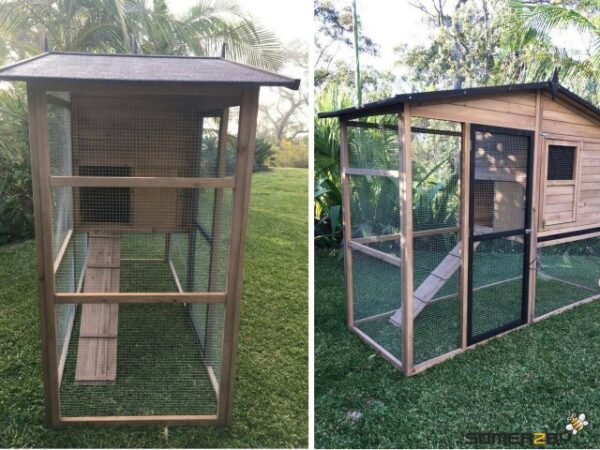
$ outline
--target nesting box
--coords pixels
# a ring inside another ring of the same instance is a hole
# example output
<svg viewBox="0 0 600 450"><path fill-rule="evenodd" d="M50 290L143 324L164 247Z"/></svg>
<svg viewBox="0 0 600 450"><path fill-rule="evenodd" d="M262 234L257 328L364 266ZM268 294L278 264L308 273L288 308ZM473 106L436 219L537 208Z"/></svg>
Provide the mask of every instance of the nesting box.
<svg viewBox="0 0 600 450"><path fill-rule="evenodd" d="M560 85L557 75L551 80L534 83L405 94L359 107L319 114L323 118L338 117L340 126L347 326L406 375L413 375L489 339L600 298L600 160L600 109Z"/></svg>
<svg viewBox="0 0 600 450"><path fill-rule="evenodd" d="M231 417L245 240L260 86L283 86L297 90L299 81L219 58L46 53L0 70L0 80L26 80L27 85L41 319L46 413L51 425L82 422L110 423L187 422L230 423Z"/></svg>

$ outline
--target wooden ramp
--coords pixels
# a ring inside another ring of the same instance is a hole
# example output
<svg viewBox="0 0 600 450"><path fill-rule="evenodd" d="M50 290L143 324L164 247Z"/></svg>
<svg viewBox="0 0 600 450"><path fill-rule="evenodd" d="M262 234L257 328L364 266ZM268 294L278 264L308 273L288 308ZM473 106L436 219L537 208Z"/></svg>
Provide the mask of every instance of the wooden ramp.
<svg viewBox="0 0 600 450"><path fill-rule="evenodd" d="M118 319L118 304L83 304L81 308L81 315L75 381L79 384L113 383L116 379L117 349ZM118 292L119 288L120 268L119 270L121 241L119 236L105 235L90 235L88 241L88 260L84 283L84 292Z"/></svg>
<svg viewBox="0 0 600 450"><path fill-rule="evenodd" d="M413 294L413 318L416 318L418 315L431 301L448 280L461 266L461 242L459 242L442 261L421 284ZM402 327L402 308L399 308L389 319L391 323L398 327ZM475 248L479 245L479 241L474 243Z"/></svg>

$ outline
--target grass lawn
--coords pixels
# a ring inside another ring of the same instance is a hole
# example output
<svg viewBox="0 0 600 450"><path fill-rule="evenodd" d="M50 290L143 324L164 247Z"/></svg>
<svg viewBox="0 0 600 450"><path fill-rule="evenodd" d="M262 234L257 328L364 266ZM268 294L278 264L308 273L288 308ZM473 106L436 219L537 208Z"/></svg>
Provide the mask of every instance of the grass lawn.
<svg viewBox="0 0 600 450"><path fill-rule="evenodd" d="M560 446L574 448L597 448L600 444L600 322L600 302L593 302L488 343L408 379L379 356L344 326L343 259L324 251L316 251L315 274L315 446L325 448L386 448L467 447L465 433L472 432L565 432L566 418L571 412L585 413L590 423L582 432ZM556 299L560 291L548 284L542 289L551 290Z"/></svg>
<svg viewBox="0 0 600 450"><path fill-rule="evenodd" d="M234 421L232 428L199 426L145 427L76 426L55 430L44 426L40 355L39 332L34 243L29 242L0 250L0 388L0 447L304 447L308 445L307 274L307 171L300 169L279 169L254 176L249 219L249 233L246 250L245 272L235 400ZM152 311L156 316L175 313L170 311ZM190 376L200 376L191 367ZM177 321L176 315L168 318Z"/></svg>

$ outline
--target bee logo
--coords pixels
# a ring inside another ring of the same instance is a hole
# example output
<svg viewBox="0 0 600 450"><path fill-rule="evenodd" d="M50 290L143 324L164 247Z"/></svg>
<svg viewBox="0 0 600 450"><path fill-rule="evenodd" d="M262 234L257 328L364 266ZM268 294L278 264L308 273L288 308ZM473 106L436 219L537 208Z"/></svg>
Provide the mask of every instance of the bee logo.
<svg viewBox="0 0 600 450"><path fill-rule="evenodd" d="M567 419L568 424L566 426L566 430L571 431L573 435L574 435L583 430L584 426L588 426L589 422L585 420L586 418L585 414L581 414L578 416L573 412Z"/></svg>

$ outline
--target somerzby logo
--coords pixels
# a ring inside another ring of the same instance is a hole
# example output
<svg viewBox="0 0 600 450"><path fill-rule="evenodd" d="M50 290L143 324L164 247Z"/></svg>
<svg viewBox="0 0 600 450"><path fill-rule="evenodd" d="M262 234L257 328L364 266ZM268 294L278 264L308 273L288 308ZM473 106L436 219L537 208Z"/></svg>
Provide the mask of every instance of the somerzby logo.
<svg viewBox="0 0 600 450"><path fill-rule="evenodd" d="M553 432L487 432L467 433L465 437L468 444L476 446L484 445L497 444L504 446L518 446L523 447L528 445L539 446L555 446L569 440L577 434L582 432L589 423L586 419L585 413L580 414L572 413L567 419L567 424L565 427L565 431L552 433Z"/></svg>

